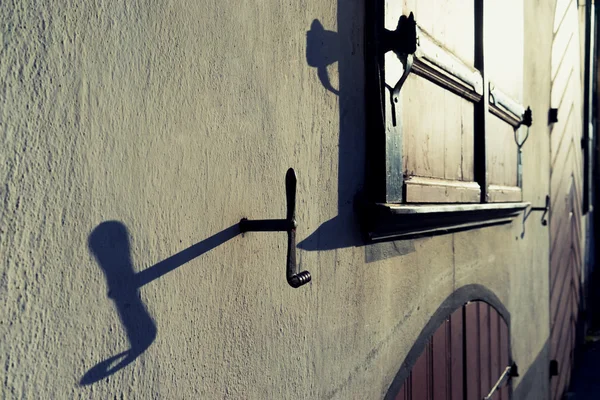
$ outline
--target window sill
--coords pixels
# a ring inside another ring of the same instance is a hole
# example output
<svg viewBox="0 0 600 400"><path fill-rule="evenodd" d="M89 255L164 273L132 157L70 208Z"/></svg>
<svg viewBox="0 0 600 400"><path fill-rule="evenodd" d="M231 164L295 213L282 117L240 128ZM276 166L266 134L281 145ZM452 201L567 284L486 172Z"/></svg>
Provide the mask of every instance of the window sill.
<svg viewBox="0 0 600 400"><path fill-rule="evenodd" d="M386 204L378 203L359 206L359 212L361 227L368 242L404 239L422 236L431 236L501 224L509 223L531 204L524 202L515 202L513 203L462 204Z"/></svg>

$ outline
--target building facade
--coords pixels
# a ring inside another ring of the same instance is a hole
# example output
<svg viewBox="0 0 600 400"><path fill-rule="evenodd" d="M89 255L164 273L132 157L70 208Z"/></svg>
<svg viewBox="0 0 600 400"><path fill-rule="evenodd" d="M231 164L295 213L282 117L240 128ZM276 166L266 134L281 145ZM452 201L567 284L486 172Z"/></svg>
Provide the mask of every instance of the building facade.
<svg viewBox="0 0 600 400"><path fill-rule="evenodd" d="M0 315L2 398L245 398L252 399L483 398L509 366L511 375L493 398L558 399L568 390L591 259L593 184L593 89L595 12L590 1L377 1L239 2L174 0L169 2L15 2L1 5L0 106L2 205L0 216ZM295 229L282 222L267 232L241 232L240 219L284 219L293 199L287 168L296 171ZM294 253L297 271L310 270L311 282L291 288L286 271ZM524 119L527 106L532 110L533 124Z"/></svg>

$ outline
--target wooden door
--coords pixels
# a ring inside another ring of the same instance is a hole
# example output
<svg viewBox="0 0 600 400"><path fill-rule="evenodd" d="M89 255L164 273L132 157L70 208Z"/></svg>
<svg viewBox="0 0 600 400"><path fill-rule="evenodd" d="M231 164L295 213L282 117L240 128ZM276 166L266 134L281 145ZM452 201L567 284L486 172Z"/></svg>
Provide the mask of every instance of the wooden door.
<svg viewBox="0 0 600 400"><path fill-rule="evenodd" d="M508 325L497 311L485 302L477 301L469 303L455 311L437 330L427 342L424 350L417 360L403 385L395 396L395 400L480 400L488 395L505 370L510 365L509 332ZM510 393L510 380L492 395L491 400L508 400Z"/></svg>
<svg viewBox="0 0 600 400"><path fill-rule="evenodd" d="M558 375L551 377L550 388L550 399L561 399L569 384L576 342L576 328L578 320L581 290L582 253L582 179L583 175L581 142L582 134L582 97L580 75L580 47L577 2L573 0L558 0L556 4L552 56L552 74L551 107L558 109L558 120L551 128L551 172L550 187L551 195L550 228L551 253L550 258L550 294L551 358L558 364Z"/></svg>

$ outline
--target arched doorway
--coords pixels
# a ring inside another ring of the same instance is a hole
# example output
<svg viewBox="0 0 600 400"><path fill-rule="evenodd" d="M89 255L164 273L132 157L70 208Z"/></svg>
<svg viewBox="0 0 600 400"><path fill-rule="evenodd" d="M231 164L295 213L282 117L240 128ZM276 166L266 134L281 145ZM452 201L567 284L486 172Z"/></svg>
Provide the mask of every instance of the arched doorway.
<svg viewBox="0 0 600 400"><path fill-rule="evenodd" d="M510 399L512 390L510 377L517 376L516 366L511 362L509 316L495 296L479 296L485 299L459 303L462 293L456 293L451 297L454 307L444 303L424 330L404 362L387 394L385 399L406 400L479 400L483 399L506 400Z"/></svg>

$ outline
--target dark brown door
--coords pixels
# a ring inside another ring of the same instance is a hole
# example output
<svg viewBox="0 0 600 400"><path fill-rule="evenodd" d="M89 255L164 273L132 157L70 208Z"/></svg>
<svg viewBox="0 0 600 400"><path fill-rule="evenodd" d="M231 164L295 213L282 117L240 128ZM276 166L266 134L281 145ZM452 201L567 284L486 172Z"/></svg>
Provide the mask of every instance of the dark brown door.
<svg viewBox="0 0 600 400"><path fill-rule="evenodd" d="M558 375L552 377L550 383L551 399L561 399L569 384L576 341L576 327L578 318L582 264L582 179L583 175L581 141L581 116L580 47L577 2L573 1L558 0L556 4L552 60L552 78L551 107L558 109L558 122L552 125L550 138L551 158L551 171L550 190L551 194L550 231L551 254L550 259L550 312L551 334L551 358L558 364Z"/></svg>
<svg viewBox="0 0 600 400"><path fill-rule="evenodd" d="M487 303L478 301L469 303L455 311L437 330L427 342L424 350L415 363L408 377L395 397L396 400L480 400L487 396L510 364L509 333L507 324L497 311ZM510 380L490 397L495 400L509 400Z"/></svg>

